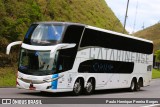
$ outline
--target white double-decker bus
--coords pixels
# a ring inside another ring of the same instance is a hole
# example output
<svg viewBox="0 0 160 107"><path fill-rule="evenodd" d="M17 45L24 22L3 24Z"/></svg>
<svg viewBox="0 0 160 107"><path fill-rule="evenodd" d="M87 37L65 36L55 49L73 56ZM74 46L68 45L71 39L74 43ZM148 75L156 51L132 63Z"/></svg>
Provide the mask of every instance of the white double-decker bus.
<svg viewBox="0 0 160 107"><path fill-rule="evenodd" d="M9 54L11 47L14 45L20 44L21 48L19 56L19 64L18 69L16 86L19 88L26 89L43 91L48 92L63 92L72 91L74 95L78 95L83 92L87 94L91 94L94 90L109 89L124 88L128 88L132 91L140 90L140 87L146 86L150 84L151 79L153 58L153 45L152 41L147 40L139 38L94 27L82 24L65 22L38 22L32 24L29 29L25 36L23 41L14 42L8 45L7 50L7 54Z"/></svg>

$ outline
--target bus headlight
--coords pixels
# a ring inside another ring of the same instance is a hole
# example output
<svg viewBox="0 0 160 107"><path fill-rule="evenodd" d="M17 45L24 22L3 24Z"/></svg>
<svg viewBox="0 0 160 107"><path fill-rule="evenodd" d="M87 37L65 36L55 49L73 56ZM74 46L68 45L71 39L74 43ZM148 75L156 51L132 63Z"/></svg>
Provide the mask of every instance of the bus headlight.
<svg viewBox="0 0 160 107"><path fill-rule="evenodd" d="M46 80L42 80L45 82L52 82L52 79L44 79Z"/></svg>

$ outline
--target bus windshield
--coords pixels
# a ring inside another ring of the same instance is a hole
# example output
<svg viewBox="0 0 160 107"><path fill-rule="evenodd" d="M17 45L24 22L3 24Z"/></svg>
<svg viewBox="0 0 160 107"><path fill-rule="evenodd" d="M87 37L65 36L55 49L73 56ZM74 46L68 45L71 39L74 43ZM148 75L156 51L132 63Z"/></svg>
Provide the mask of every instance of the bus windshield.
<svg viewBox="0 0 160 107"><path fill-rule="evenodd" d="M19 66L19 71L25 74L34 75L40 76L45 75L53 75L51 74L57 73L56 70L57 63L58 51L56 54L54 58L55 59L51 58L50 57L50 51L40 51L21 49L20 57ZM59 70L62 70L62 68L59 68Z"/></svg>
<svg viewBox="0 0 160 107"><path fill-rule="evenodd" d="M30 44L33 45L51 45L59 43L62 37L62 36L64 29L64 25L60 25L46 24L35 24L31 25L31 26L26 34L24 39L24 43Z"/></svg>

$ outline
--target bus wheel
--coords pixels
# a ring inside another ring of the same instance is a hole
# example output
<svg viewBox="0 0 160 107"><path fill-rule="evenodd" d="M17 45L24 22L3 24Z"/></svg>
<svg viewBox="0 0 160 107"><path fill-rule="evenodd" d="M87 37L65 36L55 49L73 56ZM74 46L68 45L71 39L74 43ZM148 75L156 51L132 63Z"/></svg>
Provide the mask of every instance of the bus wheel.
<svg viewBox="0 0 160 107"><path fill-rule="evenodd" d="M85 94L89 94L88 95L93 93L94 89L94 83L93 79L89 79L89 80L86 85L85 90Z"/></svg>
<svg viewBox="0 0 160 107"><path fill-rule="evenodd" d="M136 82L134 78L131 82L130 88L129 88L131 92L132 90L132 92L136 90L137 86L136 88Z"/></svg>
<svg viewBox="0 0 160 107"><path fill-rule="evenodd" d="M80 79L76 80L76 81L73 88L73 95L77 95L76 96L80 95L82 91L82 87L81 80Z"/></svg>
<svg viewBox="0 0 160 107"><path fill-rule="evenodd" d="M143 85L143 79L140 78L138 81L137 86L137 91L140 91L140 89Z"/></svg>
<svg viewBox="0 0 160 107"><path fill-rule="evenodd" d="M140 84L138 80L138 84L137 82L135 91L139 91L140 89Z"/></svg>

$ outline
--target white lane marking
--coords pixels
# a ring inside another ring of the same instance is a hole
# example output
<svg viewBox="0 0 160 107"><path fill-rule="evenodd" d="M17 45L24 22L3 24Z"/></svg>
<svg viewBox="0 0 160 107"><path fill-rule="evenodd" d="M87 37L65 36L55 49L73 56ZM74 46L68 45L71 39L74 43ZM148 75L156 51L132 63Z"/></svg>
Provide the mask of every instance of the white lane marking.
<svg viewBox="0 0 160 107"><path fill-rule="evenodd" d="M141 106L142 107L160 107L160 104L153 104L153 105Z"/></svg>

